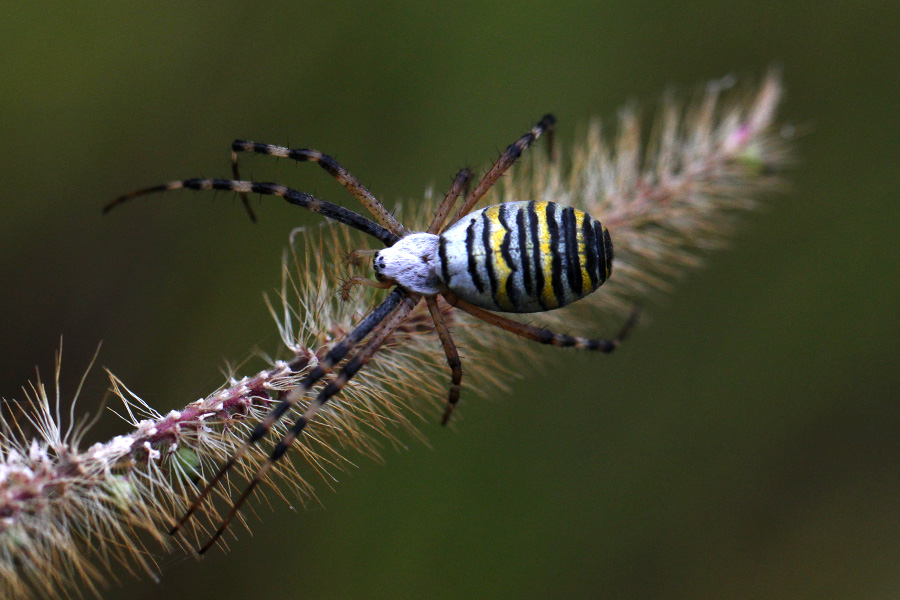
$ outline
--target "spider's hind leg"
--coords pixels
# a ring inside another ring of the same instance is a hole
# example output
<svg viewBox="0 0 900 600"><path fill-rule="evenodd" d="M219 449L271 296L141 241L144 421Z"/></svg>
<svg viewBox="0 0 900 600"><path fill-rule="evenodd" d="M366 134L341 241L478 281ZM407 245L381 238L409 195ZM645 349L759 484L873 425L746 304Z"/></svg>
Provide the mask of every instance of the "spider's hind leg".
<svg viewBox="0 0 900 600"><path fill-rule="evenodd" d="M502 316L476 306L449 293L445 293L445 297L450 304L489 324L493 325L525 338L539 343L561 347L572 347L607 353L613 352L627 337L636 323L640 312L640 307L636 304L623 327L615 337L610 339L593 339L557 333Z"/></svg>

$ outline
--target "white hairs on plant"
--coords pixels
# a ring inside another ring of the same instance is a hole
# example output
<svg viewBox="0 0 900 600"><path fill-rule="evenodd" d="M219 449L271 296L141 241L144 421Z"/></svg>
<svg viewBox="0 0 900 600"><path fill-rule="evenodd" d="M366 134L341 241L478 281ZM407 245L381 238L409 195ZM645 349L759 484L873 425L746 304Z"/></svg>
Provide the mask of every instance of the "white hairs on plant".
<svg viewBox="0 0 900 600"><path fill-rule="evenodd" d="M113 393L122 400L130 432L82 449L83 423L76 423L74 398L63 400L57 384L53 399L40 379L27 390L25 404L5 403L0 419L0 598L56 597L78 584L99 595L97 584L116 564L153 574L158 571L148 546L167 548L171 541L164 532L197 494L198 487L245 439L252 428L374 304L378 292L365 288L345 302L336 298L342 266L341 253L364 246L359 236L338 225L298 233L284 259L280 303L270 304L284 347L284 360L267 359L267 366L254 375L230 379L221 389L180 409L162 415L109 374ZM571 306L538 316L543 323L586 333L596 329L598 311L619 317L635 303L668 288L681 273L698 265L704 253L726 241L738 216L779 185L778 175L789 160L787 131L774 125L774 114L782 93L778 73L770 72L758 86L735 86L732 78L710 82L686 109L667 96L662 104L646 149L642 148L642 123L633 109L621 112L616 139L607 143L596 120L566 155L549 157L538 149L530 151L490 193L486 203L527 199L554 201L585 210L608 226L617 252L613 277L600 291ZM292 451L293 460L279 465L272 480L286 480L302 500L313 497L313 474L330 485L351 452L377 457L384 441L400 446L421 418L436 419L445 397L449 374L427 310L415 311L367 367L323 411ZM495 328L482 326L444 304L444 318L465 354L466 391L502 388L513 374L498 366L497 355L526 361L536 354L534 347ZM238 463L234 476L216 492L222 499L254 472L264 453L258 446ZM194 544L217 517L211 510L184 536ZM433 206L418 202L413 220L423 224ZM59 412L67 405L71 413L64 430ZM267 490L282 494L274 482ZM297 407L301 413L312 394ZM272 437L283 434L283 423Z"/></svg>

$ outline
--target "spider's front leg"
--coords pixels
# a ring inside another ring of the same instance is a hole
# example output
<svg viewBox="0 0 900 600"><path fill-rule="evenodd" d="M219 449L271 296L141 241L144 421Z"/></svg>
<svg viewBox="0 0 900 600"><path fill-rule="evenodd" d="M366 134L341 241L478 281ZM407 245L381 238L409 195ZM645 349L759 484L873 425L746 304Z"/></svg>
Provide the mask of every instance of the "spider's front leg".
<svg viewBox="0 0 900 600"><path fill-rule="evenodd" d="M180 189L203 190L220 190L236 192L240 194L253 193L281 197L287 202L341 223L377 239L387 246L394 244L400 239L398 235L357 213L338 205L322 200L311 195L276 183L233 180L191 178L191 179L178 180L142 189L120 196L104 206L103 213L105 214L116 207L137 197Z"/></svg>
<svg viewBox="0 0 900 600"><path fill-rule="evenodd" d="M230 510L208 542L198 550L199 555L206 553L223 534L242 506L269 472L284 455L297 438L303 434L309 424L330 399L339 393L356 374L378 351L408 316L419 302L420 295L408 295L405 291L398 289L370 315L377 315L378 322L368 341L360 351L347 361L338 376L325 386L274 448L268 459L259 468L243 492L232 505Z"/></svg>
<svg viewBox="0 0 900 600"><path fill-rule="evenodd" d="M239 151L290 159L300 162L311 162L317 164L330 175L364 205L380 225L396 235L401 236L408 232L405 228L360 181L341 165L331 156L310 148L292 149L287 147L241 140L235 140L232 145L232 168L235 179L239 179L239 173L237 164Z"/></svg>
<svg viewBox="0 0 900 600"><path fill-rule="evenodd" d="M406 293L398 288L377 307L361 320L353 330L338 342L318 364L308 372L298 386L294 388L256 426L248 438L225 462L197 496L183 515L170 531L170 535L175 535L201 506L204 501L228 473L250 449L263 439L277 422L318 382L338 364L366 337L384 323L407 298Z"/></svg>

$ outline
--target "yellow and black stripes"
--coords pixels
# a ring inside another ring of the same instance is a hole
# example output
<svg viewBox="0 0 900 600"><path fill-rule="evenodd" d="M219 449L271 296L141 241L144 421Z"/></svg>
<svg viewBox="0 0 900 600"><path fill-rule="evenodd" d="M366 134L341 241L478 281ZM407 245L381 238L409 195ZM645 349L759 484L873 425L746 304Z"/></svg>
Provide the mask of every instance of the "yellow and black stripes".
<svg viewBox="0 0 900 600"><path fill-rule="evenodd" d="M486 309L508 312L539 312L567 305L594 291L609 277L612 267L613 250L607 230L597 221L582 211L550 202L524 201L500 204L476 211L442 233L439 243L440 274L448 289L465 300Z"/></svg>

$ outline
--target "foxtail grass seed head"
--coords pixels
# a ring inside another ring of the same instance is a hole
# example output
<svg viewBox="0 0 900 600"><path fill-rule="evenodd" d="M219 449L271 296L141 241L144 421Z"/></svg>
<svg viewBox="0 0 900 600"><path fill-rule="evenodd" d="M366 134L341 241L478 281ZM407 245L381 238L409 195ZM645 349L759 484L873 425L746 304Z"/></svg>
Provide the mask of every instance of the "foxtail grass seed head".
<svg viewBox="0 0 900 600"><path fill-rule="evenodd" d="M177 410L162 415L110 374L111 389L121 404L117 411L129 425L130 432L85 448L81 440L88 425L76 417L77 391L70 399L38 380L25 390L25 406L6 402L0 425L0 598L57 597L76 585L99 595L99 583L121 568L154 576L159 571L153 557L174 543L165 533L222 461L241 446L254 426L371 308L383 292L359 286L345 299L340 298L341 282L354 275L367 275L371 268L366 253L346 253L365 248L365 240L345 227L332 225L295 231L283 260L283 278L277 299L267 299L284 347L282 360L265 357L267 367L253 375L231 378L222 388ZM666 292L682 273L699 265L705 252L726 242L738 216L755 206L760 196L778 188L778 175L790 159L788 130L774 126L774 113L781 96L780 76L773 70L756 86L738 85L731 78L710 82L686 108L665 96L645 147L642 122L634 110L622 110L614 139L605 138L599 121L593 121L570 148L553 157L539 151L527 154L489 193L483 205L526 199L555 202L584 210L607 225L615 245L614 275L601 291L565 309L534 315L543 324L565 323L565 329L596 330L598 312L620 315L655 293ZM421 305L341 394L322 410L313 429L295 443L292 461L280 463L269 481L283 479L304 502L313 499L316 479L330 486L354 453L378 458L385 443L400 447L409 436L421 438L415 425L440 415L447 383L446 363L428 311ZM466 359L466 390L498 390L515 375L509 367L538 354L536 349L441 303L440 309ZM254 446L214 495L222 502L253 473L264 453ZM214 509L204 507L179 540L193 546L209 534L209 526L218 523ZM416 199L403 221L423 228L434 206ZM316 391L332 379L327 377L294 409L301 414ZM272 483L263 491L280 495L285 487ZM287 425L277 424L272 439L283 435Z"/></svg>

